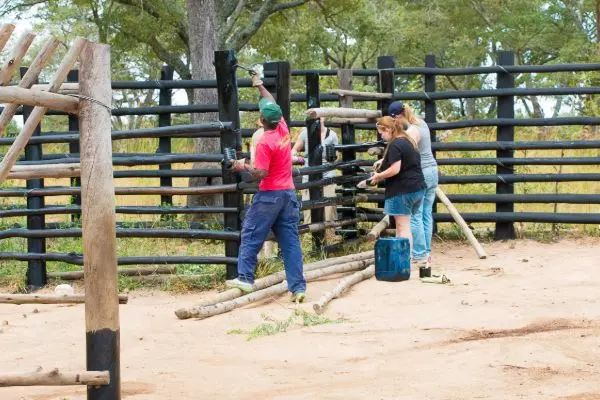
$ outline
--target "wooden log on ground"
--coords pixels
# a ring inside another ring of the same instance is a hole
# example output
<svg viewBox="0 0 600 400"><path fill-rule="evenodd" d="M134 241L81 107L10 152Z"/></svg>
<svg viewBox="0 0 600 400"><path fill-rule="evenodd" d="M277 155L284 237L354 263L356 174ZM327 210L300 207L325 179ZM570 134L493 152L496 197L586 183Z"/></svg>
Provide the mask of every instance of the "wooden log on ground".
<svg viewBox="0 0 600 400"><path fill-rule="evenodd" d="M352 263L359 263L365 268L368 262L374 258L374 251L369 251L348 256L329 259L305 265L304 272L306 272L337 265ZM233 288L204 299L197 305L191 309L184 308L174 311L179 319L185 319L192 318L193 310L199 308L224 302L240 297L244 294L240 289ZM285 271L280 271L262 278L255 280L254 287L258 290L264 289L268 287L282 282L285 278Z"/></svg>
<svg viewBox="0 0 600 400"><path fill-rule="evenodd" d="M368 240L373 241L377 240L381 235L384 230L388 228L390 224L390 220L389 216L386 215L381 221L376 224L375 225L367 235L368 239Z"/></svg>
<svg viewBox="0 0 600 400"><path fill-rule="evenodd" d="M5 63L0 70L0 86L6 86L10 81L16 69L20 64L26 53L33 41L36 35L26 31L20 36L10 57L10 58L5 61Z"/></svg>
<svg viewBox="0 0 600 400"><path fill-rule="evenodd" d="M255 291L232 300L227 301L203 307L197 307L187 310L177 310L176 315L181 319L186 319L181 317L202 319L231 311L234 309L253 302L262 300L285 293L288 290L287 281L282 282L264 289ZM365 268L365 262L360 261L358 262L350 263L332 266L305 272L304 276L307 281L315 280L329 275L353 271ZM184 311L190 315L184 314ZM369 263L373 263L371 259Z"/></svg>
<svg viewBox="0 0 600 400"><path fill-rule="evenodd" d="M85 301L86 295L55 295L33 294L0 294L0 303L20 305L25 304L83 304ZM128 295L118 295L119 304L127 304L128 300Z"/></svg>
<svg viewBox="0 0 600 400"><path fill-rule="evenodd" d="M343 279L329 292L324 294L317 303L313 304L313 308L317 314L322 314L329 303L334 299L340 297L342 293L352 286L364 280L371 278L375 273L375 267L373 263L365 269L357 272Z"/></svg>
<svg viewBox="0 0 600 400"><path fill-rule="evenodd" d="M0 87L0 103L9 103L15 105L20 105L18 104L43 107L64 112L71 114L76 114L78 110L78 99L73 97L45 91L37 91L20 87L10 86L8 87Z"/></svg>
<svg viewBox="0 0 600 400"><path fill-rule="evenodd" d="M111 129L111 112L110 108L112 99L110 56L110 46L86 42L80 61L80 85L81 93L79 121L80 143L82 219L83 245L86 301L85 306L86 336L86 369L108 371L110 375L110 384L106 386L88 388L87 400L121 399L120 360L120 332L118 298L117 254L115 200L113 178Z"/></svg>
<svg viewBox="0 0 600 400"><path fill-rule="evenodd" d="M340 96L350 96L358 99L362 98L385 99L391 99L393 94L389 93L367 92L356 91L352 90L336 89L332 89L327 92L330 94L336 94Z"/></svg>
<svg viewBox="0 0 600 400"><path fill-rule="evenodd" d="M10 38L16 27L12 24L5 23L0 26L0 52L3 50L6 44Z"/></svg>
<svg viewBox="0 0 600 400"><path fill-rule="evenodd" d="M40 366L35 372L27 373L0 374L0 387L29 386L63 386L78 385L97 386L108 385L110 380L108 371L93 371L71 372L61 372L56 368L48 372L43 372Z"/></svg>
<svg viewBox="0 0 600 400"><path fill-rule="evenodd" d="M63 164L52 164L30 165L14 165L7 177L7 179L24 179L47 178L62 178L79 177L81 173L80 164L78 163Z"/></svg>
<svg viewBox="0 0 600 400"><path fill-rule="evenodd" d="M484 259L488 256L485 251L478 241L469 227L460 214L441 189L440 187L436 187L436 195L440 200L447 208L455 221L459 226L475 250L477 254L480 259Z"/></svg>
<svg viewBox="0 0 600 400"><path fill-rule="evenodd" d="M22 151L29 141L35 130L48 109L44 107L35 107L24 125L22 130L6 153L0 165L0 183L4 181L7 177ZM86 42L85 39L78 38L73 44L63 59L59 67L52 78L48 92L55 92L65 79L69 71L78 58Z"/></svg>
<svg viewBox="0 0 600 400"><path fill-rule="evenodd" d="M117 272L120 276L144 276L158 274L172 274L176 272L177 268L174 266L162 266L158 267L154 267L128 268L118 269ZM79 280L84 278L84 271L68 271L66 272L55 272L46 274L50 278L65 280Z"/></svg>
<svg viewBox="0 0 600 400"><path fill-rule="evenodd" d="M30 65L25 74L19 83L19 88L29 89L37 79L40 73L44 67L53 56L60 42L54 38L50 38ZM7 104L0 115L0 136L2 136L6 128L9 124L16 113L19 106L18 104Z"/></svg>
<svg viewBox="0 0 600 400"><path fill-rule="evenodd" d="M375 110L360 109L340 108L313 108L306 111L307 118L312 119L317 119L322 117L329 118L327 117L350 118L363 118L372 119L381 117L381 111Z"/></svg>

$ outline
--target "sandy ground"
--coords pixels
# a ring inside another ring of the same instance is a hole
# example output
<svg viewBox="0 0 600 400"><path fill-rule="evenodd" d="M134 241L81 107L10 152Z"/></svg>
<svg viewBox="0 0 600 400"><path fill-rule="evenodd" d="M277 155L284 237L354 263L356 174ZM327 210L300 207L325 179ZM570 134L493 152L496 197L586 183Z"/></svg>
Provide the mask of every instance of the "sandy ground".
<svg viewBox="0 0 600 400"><path fill-rule="evenodd" d="M438 245L434 273L444 268L452 285L424 284L415 278L401 283L378 282L374 279L363 282L332 303L325 314L331 318L347 318L348 322L307 327L295 326L285 332L248 341L246 335L227 334L232 329L251 330L268 318L283 320L292 312L286 297L236 310L227 314L200 321L175 319L173 310L196 303L198 295L175 296L163 293L133 293L128 304L121 307L121 351L123 398L128 400L203 399L544 399L583 400L600 399L600 239L583 239L544 244L528 241L487 244L488 260L478 260L471 248L452 243ZM0 372L30 371L38 365L69 370L84 370L84 306L62 306L0 305ZM62 400L85 399L85 388L79 387L0 388L0 399ZM313 303L340 278L310 283L306 310L312 310Z"/></svg>

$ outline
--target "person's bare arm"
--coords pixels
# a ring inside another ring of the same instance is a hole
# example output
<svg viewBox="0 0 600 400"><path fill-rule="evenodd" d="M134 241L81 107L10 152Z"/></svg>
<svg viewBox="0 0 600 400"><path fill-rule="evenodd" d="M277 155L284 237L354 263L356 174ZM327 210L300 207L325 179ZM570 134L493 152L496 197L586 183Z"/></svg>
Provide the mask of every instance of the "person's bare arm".
<svg viewBox="0 0 600 400"><path fill-rule="evenodd" d="M256 72L256 74L252 75L252 85L257 88L259 92L260 98L266 98L274 102L275 102L275 99L271 94L264 86L262 81L259 76Z"/></svg>
<svg viewBox="0 0 600 400"><path fill-rule="evenodd" d="M372 183L376 183L389 178L396 175L400 172L401 165L401 161L396 161L388 168L384 171L380 173L375 173L371 178Z"/></svg>

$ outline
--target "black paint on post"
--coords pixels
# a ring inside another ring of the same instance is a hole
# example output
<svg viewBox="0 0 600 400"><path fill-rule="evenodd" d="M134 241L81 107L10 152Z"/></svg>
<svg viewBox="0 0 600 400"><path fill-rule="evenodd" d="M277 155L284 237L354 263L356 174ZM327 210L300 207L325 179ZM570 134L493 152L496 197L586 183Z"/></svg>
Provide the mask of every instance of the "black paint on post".
<svg viewBox="0 0 600 400"><path fill-rule="evenodd" d="M240 123L238 103L238 90L235 72L237 61L234 50L215 52L215 63L218 97L219 117L220 121L230 121L232 130L221 132L221 152L226 148L236 148L237 151L241 151L241 136L238 130ZM224 207L234 207L241 211L237 214L228 213L224 215L225 231L239 231L241 226L240 216L243 208L243 196L241 191L223 193ZM237 258L238 254L239 244L238 240L226 240L225 245L225 256ZM229 170L222 168L223 184L230 184L239 183L236 174ZM227 279L234 279L237 275L237 266L233 264L227 264Z"/></svg>
<svg viewBox="0 0 600 400"><path fill-rule="evenodd" d="M426 99L425 102L425 122L429 125L437 122L437 110L435 100ZM436 75L432 74L424 75L424 87L426 93L436 92ZM425 58L425 67L430 68L436 68L436 64L435 55L427 55ZM436 130L430 127L430 137L432 146L437 140ZM433 212L437 212L437 195L434 200L433 208ZM434 221L433 228L433 233L437 233L437 223ZM436 157L436 152L432 149L433 156Z"/></svg>
<svg viewBox="0 0 600 400"><path fill-rule="evenodd" d="M159 106L171 106L172 102L172 90L167 88L161 88L159 91ZM159 145L157 153L162 154L167 154L171 153L171 137L161 137L159 140ZM173 70L169 65L164 65L161 71L161 80L173 80ZM158 118L158 123L159 127L171 126L171 114L160 114ZM172 187L172 177L160 177L160 186L165 187ZM161 205L171 206L173 204L172 200L172 196L165 195L161 195ZM169 164L159 164L159 170L171 170L171 165ZM168 216L165 216L161 219L168 219Z"/></svg>
<svg viewBox="0 0 600 400"><path fill-rule="evenodd" d="M273 62L265 63L264 66L265 75L268 75L268 72L274 72L276 77L275 84L275 89L273 93L278 105L281 107L284 119L288 122L290 121L291 103L290 91L291 79L291 72L290 63L286 61L281 62Z"/></svg>
<svg viewBox="0 0 600 400"><path fill-rule="evenodd" d="M352 145L356 143L355 128L353 124L342 124L341 129L342 145ZM353 83L352 70L348 69L338 70L339 89L352 90ZM350 162L356 160L356 149L352 149L342 150L342 162ZM345 220L355 220L357 215L355 207L348 210L340 211L340 219ZM352 239L357 237L356 224L351 224L347 226L344 234L344 238ZM344 197L352 198L356 192L356 186L351 183L342 184L345 189L349 189L348 193L344 192ZM353 99L349 96L344 96L339 99L341 107L353 108ZM355 169L345 169L341 171L343 176L352 176L356 174Z"/></svg>
<svg viewBox="0 0 600 400"><path fill-rule="evenodd" d="M505 118L514 119L515 115L514 104L514 96L498 96L497 105L497 110L498 118ZM513 222L497 222L495 228L495 240L515 239L515 232ZM505 72L499 72L497 75L497 89L514 88L514 77L511 73ZM514 126L497 126L497 141L514 141ZM498 58L498 65L514 65L514 53L509 51L500 51ZM496 183L496 194L514 194L514 183L506 182ZM510 202L498 202L496 205L496 212L514 212L514 203ZM506 175L513 174L515 170L510 166L504 166L500 165L495 168L498 175ZM505 150L499 150L495 153L498 158L514 158L514 150L507 149Z"/></svg>
<svg viewBox="0 0 600 400"><path fill-rule="evenodd" d="M90 331L86 332L86 346L87 362L86 366L88 371L108 371L111 378L109 385L97 386L88 386L87 393L88 399L95 400L116 400L115 394L120 392L120 355L119 351L120 345L120 334L119 330L115 331L108 329L102 329L94 332ZM107 349L112 350L107 352Z"/></svg>
<svg viewBox="0 0 600 400"><path fill-rule="evenodd" d="M377 67L379 70L379 78L378 91L381 93L394 93L395 85L395 78L393 69L396 65L394 56L379 56L377 59ZM387 115L388 108L392 101L391 99L383 99L378 102L378 107L381 111L383 115ZM390 218L390 228L395 228L395 222L394 218ZM378 202L378 208L384 208L384 202ZM377 132L377 140L381 140L381 136ZM384 187L381 183L377 187Z"/></svg>
<svg viewBox="0 0 600 400"><path fill-rule="evenodd" d="M79 129L79 120L77 116L69 114L68 119L68 128L69 132L78 131ZM67 82L79 82L79 70L70 70L67 76ZM69 154L79 154L80 150L79 141L69 143ZM70 197L70 204L72 205L81 206L81 195L74 195ZM81 187L81 180L78 176L70 179L70 185L73 187ZM75 214L71 216L71 222L80 222L80 215Z"/></svg>
<svg viewBox="0 0 600 400"><path fill-rule="evenodd" d="M307 155L309 166L318 166L322 165L321 128L320 119L307 119L306 122L308 149ZM307 74L306 80L307 108L316 108L320 107L319 90L319 74ZM312 232L313 246L314 251L318 251L323 247L325 237L324 232ZM323 222L325 214L323 208L311 209L311 223ZM323 186L315 187L309 189L309 197L312 202L323 198ZM309 175L309 182L322 180L322 173L319 174Z"/></svg>
<svg viewBox="0 0 600 400"><path fill-rule="evenodd" d="M42 260L29 260L26 278L26 284L29 289L35 289L43 287L47 283L46 268L46 262ZM25 160L30 161L38 161L42 159L42 144L28 144L25 148ZM46 238L27 238L28 249L28 253L46 253ZM45 229L45 216L43 215L31 215L27 216L27 229L34 230ZM27 195L27 209L39 209L44 208L44 196L31 196ZM26 181L26 187L28 190L35 189L40 189L44 187L44 179L31 179ZM23 118L25 122L34 108L31 106L23 106ZM33 133L33 137L40 136L41 132L41 122ZM27 68L23 67L19 69L22 78L27 71Z"/></svg>

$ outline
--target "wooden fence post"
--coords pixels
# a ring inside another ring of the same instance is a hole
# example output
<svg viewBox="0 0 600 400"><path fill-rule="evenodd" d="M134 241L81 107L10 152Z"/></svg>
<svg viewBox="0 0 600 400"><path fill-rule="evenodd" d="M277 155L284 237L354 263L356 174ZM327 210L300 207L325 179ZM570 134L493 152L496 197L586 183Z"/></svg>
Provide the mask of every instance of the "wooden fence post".
<svg viewBox="0 0 600 400"><path fill-rule="evenodd" d="M307 157L309 166L318 166L322 165L322 153L318 151L321 146L321 125L319 119L307 119L306 123L308 147L308 154L304 155ZM306 81L307 109L320 107L319 73L310 73L306 75ZM325 236L324 232L312 232L313 250L318 251L323 247ZM324 221L325 212L324 208L316 208L310 210L311 218L311 223L318 223ZM323 186L318 187L309 188L309 200L314 201L323 198ZM318 174L310 174L308 180L310 182L321 180L323 177L322 173Z"/></svg>
<svg viewBox="0 0 600 400"><path fill-rule="evenodd" d="M377 69L380 69L379 73L378 92L383 93L390 93L393 95L395 88L395 75L392 69L396 67L395 58L391 56L379 56L377 59ZM378 107L381 111L383 115L387 115L387 110L393 99L383 99L378 101ZM390 221L390 228L395 228L395 220L393 217ZM384 208L384 200L377 203L379 208ZM381 140L381 135L377 132L377 139ZM384 188L383 184L379 183L378 188Z"/></svg>
<svg viewBox="0 0 600 400"><path fill-rule="evenodd" d="M79 131L79 119L77 115L71 115L71 113L68 117L68 131ZM67 82L79 82L79 70L70 70L67 76ZM80 151L80 146L79 142L73 142L69 144L69 153L79 155ZM70 196L70 205L81 206L81 196L78 194ZM78 176L70 179L70 187L81 187L81 180ZM80 214L71 214L71 222L80 222Z"/></svg>
<svg viewBox="0 0 600 400"><path fill-rule="evenodd" d="M276 76L275 87L273 94L278 104L282 110L284 119L289 123L290 119L291 105L291 70L290 63L286 61L279 62L269 62L264 64L264 71L270 71L274 72Z"/></svg>
<svg viewBox="0 0 600 400"><path fill-rule="evenodd" d="M428 98L425 101L425 122L429 124L437 122L437 109L435 101ZM424 74L424 88L426 93L436 91L436 75L432 74ZM425 58L425 67L430 68L436 68L436 62L435 55L427 55ZM430 138L432 144L437 141L436 129L430 129ZM435 196L433 207L433 213L436 213L438 200ZM437 224L434 220L433 227L433 232L437 233ZM436 155L435 150L431 150L435 159Z"/></svg>
<svg viewBox="0 0 600 400"><path fill-rule="evenodd" d="M84 268L87 371L108 371L110 376L110 384L105 386L88 387L87 400L120 400L120 351L119 306L117 272L115 201L113 177L111 129L111 112L109 108L112 100L110 63L110 46L88 42L84 48L80 58L80 93L84 98L80 100L80 129L82 200L82 221Z"/></svg>
<svg viewBox="0 0 600 400"><path fill-rule="evenodd" d="M159 106L171 106L172 102L172 89L162 88L159 89ZM159 137L159 144L157 153L162 154L167 154L171 153L171 137ZM173 70L169 65L164 65L161 70L160 80L173 80ZM164 113L159 115L158 120L159 127L171 126L171 114ZM172 196L168 195L161 195L161 206L172 206ZM172 177L160 177L160 186L167 187L172 187ZM159 170L171 170L171 164L159 164ZM166 220L171 219L174 215L162 215L161 219Z"/></svg>
<svg viewBox="0 0 600 400"><path fill-rule="evenodd" d="M353 82L352 69L339 69L338 75L339 88L345 90L352 90ZM341 129L342 145L356 144L355 129L353 124L342 124ZM356 203L354 207L344 207L344 211L340 213L340 219L346 220L351 219L356 219ZM358 233L356 224L351 224L344 231L344 238L356 238ZM352 96L340 96L339 102L341 107L348 108L353 108L353 100ZM352 149L342 151L342 161L352 161L356 159L356 151ZM350 183L346 183L342 185L346 190L356 189L355 184ZM349 169L342 171L342 175L355 175L355 171ZM343 196L348 197L354 196L355 192L344 192Z"/></svg>
<svg viewBox="0 0 600 400"><path fill-rule="evenodd" d="M46 269L46 262L41 260L32 260L28 262L28 267L26 277L26 286L30 289L36 289L45 286L47 282ZM42 144L29 144L25 146L25 161L38 161L42 159ZM27 243L28 253L46 253L46 238L28 238ZM45 229L45 214L27 216L27 229ZM43 196L33 196L27 195L27 209L40 209L44 208L45 200ZM44 187L44 179L28 179L26 182L26 189L40 189ZM25 123L34 107L28 106L23 106L23 119ZM33 137L41 135L41 122L34 131ZM27 67L21 67L19 72L22 78L27 72Z"/></svg>
<svg viewBox="0 0 600 400"><path fill-rule="evenodd" d="M218 98L219 120L223 122L232 121L232 130L221 132L221 152L226 148L234 148L241 152L241 134L239 130L240 122L238 102L238 92L237 81L235 72L237 61L234 50L215 51L215 63ZM224 229L230 231L239 231L241 226L240 216L243 205L243 196L241 191L223 193L224 207L233 207L238 209L239 213L224 213ZM238 257L239 240L225 240L225 253L227 257ZM236 174L223 167L223 184L233 184L239 182ZM227 279L237 278L237 264L227 264Z"/></svg>
<svg viewBox="0 0 600 400"><path fill-rule="evenodd" d="M515 115L514 104L514 96L498 96L497 103L497 118L514 119ZM498 222L495 226L495 240L515 239L514 222ZM514 88L514 77L511 73L505 72L499 72L497 75L497 89ZM497 141L514 141L514 126L497 126ZM510 51L500 51L498 57L498 65L514 65L514 53ZM514 194L514 183L496 183L496 194ZM498 202L496 205L496 212L514 212L514 202ZM496 168L496 174L513 174L513 165L503 166L499 164ZM498 150L495 155L499 158L514 158L514 150Z"/></svg>

